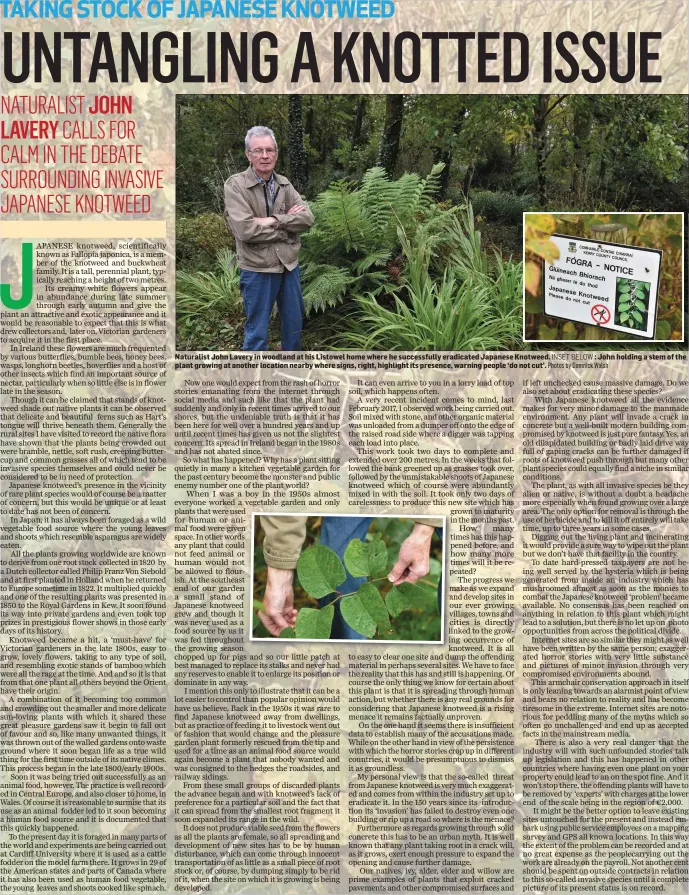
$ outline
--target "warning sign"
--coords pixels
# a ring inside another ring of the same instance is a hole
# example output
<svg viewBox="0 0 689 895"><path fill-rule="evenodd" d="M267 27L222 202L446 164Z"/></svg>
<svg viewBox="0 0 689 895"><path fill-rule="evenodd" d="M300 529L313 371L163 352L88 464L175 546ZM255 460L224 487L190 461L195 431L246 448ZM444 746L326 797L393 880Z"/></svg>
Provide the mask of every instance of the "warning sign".
<svg viewBox="0 0 689 895"><path fill-rule="evenodd" d="M544 295L546 315L598 326L647 338L654 338L657 304L657 296L662 254L660 250L634 247L554 234L552 239L559 249L559 260L545 265Z"/></svg>
<svg viewBox="0 0 689 895"><path fill-rule="evenodd" d="M594 321L603 325L609 323L610 319L610 311L605 305L594 305L591 311L591 315Z"/></svg>

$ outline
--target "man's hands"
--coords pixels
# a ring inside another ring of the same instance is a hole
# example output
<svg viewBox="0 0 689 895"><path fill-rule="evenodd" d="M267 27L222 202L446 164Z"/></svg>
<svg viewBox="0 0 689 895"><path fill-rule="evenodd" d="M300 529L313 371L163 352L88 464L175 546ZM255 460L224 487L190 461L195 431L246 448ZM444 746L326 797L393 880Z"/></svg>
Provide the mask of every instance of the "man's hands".
<svg viewBox="0 0 689 895"><path fill-rule="evenodd" d="M402 543L398 559L388 576L388 580L395 585L402 583L415 583L429 572L430 566L430 547L434 530L432 526L417 523L410 534Z"/></svg>
<svg viewBox="0 0 689 895"><path fill-rule="evenodd" d="M271 216L272 217L255 217L254 220L256 224L273 228L277 227L279 223L275 217ZM296 214L307 210L307 206L300 204L294 204L287 212L287 214Z"/></svg>
<svg viewBox="0 0 689 895"><path fill-rule="evenodd" d="M295 626L297 611L294 607L293 576L293 570L285 570L268 567L267 572L267 580L264 601L264 612L259 611L258 616L270 633L277 637L284 628Z"/></svg>

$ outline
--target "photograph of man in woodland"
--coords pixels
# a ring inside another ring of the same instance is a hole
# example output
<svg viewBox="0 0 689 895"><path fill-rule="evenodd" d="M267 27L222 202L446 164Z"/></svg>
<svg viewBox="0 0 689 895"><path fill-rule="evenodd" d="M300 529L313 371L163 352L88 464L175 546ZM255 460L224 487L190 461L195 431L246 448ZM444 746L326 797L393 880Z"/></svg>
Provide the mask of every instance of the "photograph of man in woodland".
<svg viewBox="0 0 689 895"><path fill-rule="evenodd" d="M229 351L266 346L255 330L246 335L244 306L252 297L240 292L240 268L256 272L274 268L248 264L247 250L271 253L276 274L296 263L285 254L289 241L302 241L298 257L304 312L301 351L521 351L525 313L527 338L556 342L565 350L580 350L572 341L629 339L630 335L544 315L535 259L543 243L524 232L523 214L573 210L597 215L599 224L616 224L620 213L634 213L647 222L628 236L643 247L651 213L686 212L689 193L687 95L432 95L298 94L180 95L177 100L176 159L176 346L179 351ZM665 273L658 289L657 340L682 340L682 233L675 229L663 249ZM249 228L262 242L236 245L231 221L225 217L227 181L245 185L244 220L234 227ZM251 141L251 149L264 149L245 174L245 134L254 124L268 122L276 136L279 158L272 137ZM308 204L314 223L297 213L302 230L255 222L290 212L291 204ZM268 350L290 347L297 325L282 326L274 313L268 329ZM265 184L269 204L271 171L278 187L283 173L295 189L294 198L278 193L272 215L254 171ZM581 214L559 233L586 237L588 224Z"/></svg>
<svg viewBox="0 0 689 895"><path fill-rule="evenodd" d="M281 350L300 351L304 309L298 260L301 243L299 235L313 226L314 218L308 206L287 178L275 172L278 156L278 145L273 131L269 127L256 126L249 129L245 138L245 153L250 165L244 172L232 176L225 182L225 220L235 239L245 317L243 349L249 351L266 350L268 346L268 329L273 306L277 305L281 328Z"/></svg>

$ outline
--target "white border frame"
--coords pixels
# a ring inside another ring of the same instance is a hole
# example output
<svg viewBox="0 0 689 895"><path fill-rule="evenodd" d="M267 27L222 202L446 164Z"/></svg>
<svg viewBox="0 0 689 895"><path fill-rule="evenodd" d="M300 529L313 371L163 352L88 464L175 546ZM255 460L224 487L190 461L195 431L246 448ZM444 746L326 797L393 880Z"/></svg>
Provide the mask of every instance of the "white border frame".
<svg viewBox="0 0 689 895"><path fill-rule="evenodd" d="M412 515L402 514L330 513L297 512L299 513L251 511L251 542L250 561L251 565L250 582L250 600L248 618L249 639L251 643L269 644L274 643L282 646L296 643L305 644L331 644L336 643L357 646L364 644L377 647L390 647L391 644L443 646L447 645L445 618L446 620L447 558L447 516L414 515L415 519L442 519L442 555L441 559L442 573L441 598L441 639L437 641L403 640L377 640L315 639L292 638L283 640L276 638L254 638L252 623L254 591L255 523L257 516L302 516L306 518L318 516L373 518L411 519Z"/></svg>
<svg viewBox="0 0 689 895"><path fill-rule="evenodd" d="M650 211L645 213L649 214L678 215L681 220L681 233L682 249L681 258L682 280L682 331L680 339L670 339L664 340L653 338L601 340L585 339L561 339L555 340L526 338L526 296L525 275L522 284L522 339L526 344L573 345L584 345L611 346L620 344L640 347L650 344L658 344L672 346L681 345L685 339L684 325L686 301L685 286L685 221L683 212L658 212ZM522 263L524 272L526 263L525 226L525 219L528 214L551 214L555 216L565 214L643 214L644 212L549 211L548 211L542 212L522 212ZM657 309L659 305L659 293L656 300ZM655 327L657 327L657 310ZM618 332L620 330L608 330Z"/></svg>

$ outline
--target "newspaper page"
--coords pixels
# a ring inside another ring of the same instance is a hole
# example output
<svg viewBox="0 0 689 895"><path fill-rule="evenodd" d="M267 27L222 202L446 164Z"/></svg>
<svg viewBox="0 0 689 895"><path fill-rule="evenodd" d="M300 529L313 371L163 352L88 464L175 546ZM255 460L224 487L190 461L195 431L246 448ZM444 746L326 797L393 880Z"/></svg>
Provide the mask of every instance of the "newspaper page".
<svg viewBox="0 0 689 895"><path fill-rule="evenodd" d="M1 470L0 891L11 893L534 893L687 893L688 387L684 279L688 196L687 9L678 2L445 3L416 0L3 0L0 193Z"/></svg>

